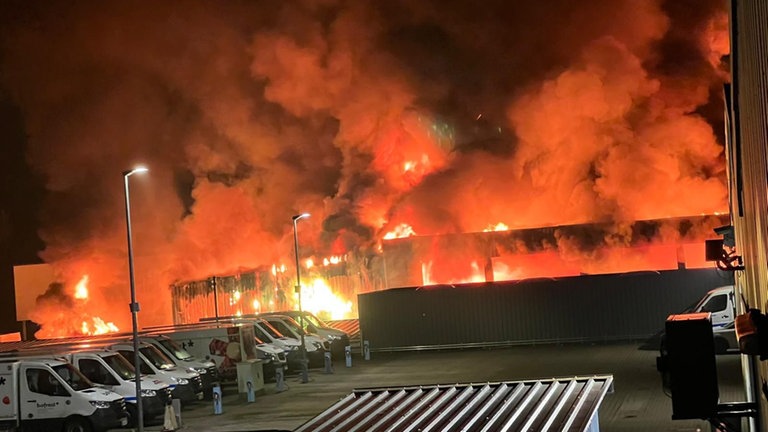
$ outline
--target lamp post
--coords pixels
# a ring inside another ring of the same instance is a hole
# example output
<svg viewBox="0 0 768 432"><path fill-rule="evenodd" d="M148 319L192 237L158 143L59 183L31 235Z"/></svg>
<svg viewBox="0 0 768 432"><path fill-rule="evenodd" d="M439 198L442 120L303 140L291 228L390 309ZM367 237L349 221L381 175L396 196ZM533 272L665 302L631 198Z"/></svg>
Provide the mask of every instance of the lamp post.
<svg viewBox="0 0 768 432"><path fill-rule="evenodd" d="M133 256L129 189L129 177L134 174L147 172L149 170L144 167L137 167L132 170L122 172L124 179L125 201L128 251L130 291L131 299L130 308L132 315L133 343L134 355L136 396L137 412L136 424L139 432L143 432L143 412L141 392L141 379L137 314L139 310L139 305L136 301Z"/></svg>
<svg viewBox="0 0 768 432"><path fill-rule="evenodd" d="M297 281L295 290L298 294L299 313L300 326L302 327L300 347L302 370L301 375L301 383L308 383L308 368L305 343L302 303L302 291L300 279L300 272L299 255L297 229L297 224L298 220L311 216L309 213L303 213L292 217L293 225L294 243L296 266L296 273Z"/></svg>

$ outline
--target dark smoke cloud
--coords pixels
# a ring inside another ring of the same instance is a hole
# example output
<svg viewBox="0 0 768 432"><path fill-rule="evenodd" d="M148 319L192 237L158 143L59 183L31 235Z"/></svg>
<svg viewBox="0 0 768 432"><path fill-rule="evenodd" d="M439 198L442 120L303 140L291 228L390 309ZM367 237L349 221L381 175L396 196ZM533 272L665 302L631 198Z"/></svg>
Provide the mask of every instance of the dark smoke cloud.
<svg viewBox="0 0 768 432"><path fill-rule="evenodd" d="M122 171L142 162L150 168L148 175L131 177L134 238L142 306L148 320L168 321L169 299L149 293L164 293L169 282L290 260L292 215L305 210L314 215L302 223L302 234L318 253L370 248L387 230L406 222L419 234L477 231L501 221L514 228L711 214L726 209L721 140L716 108L722 105L716 90L728 75L722 68L725 11L715 2L668 2L641 0L516 2L502 1L264 1L62 2L6 2L2 7L2 85L22 111L28 136L28 162L45 180L47 192L40 233L47 246L40 255L55 266L63 281L76 281L87 271L109 305L119 303L127 324L125 237Z"/></svg>

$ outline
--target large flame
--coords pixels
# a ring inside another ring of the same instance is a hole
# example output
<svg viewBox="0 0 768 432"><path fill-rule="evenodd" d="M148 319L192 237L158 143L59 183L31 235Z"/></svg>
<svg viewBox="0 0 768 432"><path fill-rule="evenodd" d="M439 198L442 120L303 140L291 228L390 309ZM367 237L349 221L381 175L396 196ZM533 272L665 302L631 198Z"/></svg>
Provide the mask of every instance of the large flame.
<svg viewBox="0 0 768 432"><path fill-rule="evenodd" d="M333 292L327 282L321 278L314 278L308 286L302 286L302 306L303 310L309 311L317 315L325 316L331 319L340 319L349 318L353 308L352 301L342 298ZM298 293L295 298L298 306Z"/></svg>
<svg viewBox="0 0 768 432"><path fill-rule="evenodd" d="M108 322L96 314L102 309L98 303L94 302L89 294L89 286L90 277L87 273L81 277L71 290L61 289L61 285L55 283L51 285L46 293L38 298L38 308L37 313L45 314L46 321L42 321L42 328L34 334L38 338L58 338L74 336L94 335L117 332L120 328L112 322Z"/></svg>

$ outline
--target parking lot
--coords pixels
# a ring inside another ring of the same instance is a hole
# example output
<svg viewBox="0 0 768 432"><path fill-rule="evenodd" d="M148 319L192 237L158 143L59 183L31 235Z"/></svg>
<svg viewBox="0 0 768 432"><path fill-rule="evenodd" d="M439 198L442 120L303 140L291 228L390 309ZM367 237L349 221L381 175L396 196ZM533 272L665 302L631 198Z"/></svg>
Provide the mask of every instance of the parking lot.
<svg viewBox="0 0 768 432"><path fill-rule="evenodd" d="M182 409L180 430L193 432L212 431L291 431L321 412L356 388L446 383L488 382L601 374L612 374L614 378L614 391L606 396L599 411L601 431L705 431L711 428L706 421L671 420L671 400L662 392L660 376L655 367L656 350L639 349L642 343L628 343L519 346L494 349L478 349L384 353L372 353L368 362L355 355L351 368L346 368L343 359L335 361L333 373L328 375L321 369L310 369L309 382L302 384L297 376L286 376L286 391L277 392L274 383L266 383L264 390L258 393L254 402L248 402L245 394L238 394L236 386L225 386L221 414L214 414L213 401L203 401ZM717 360L721 402L743 401L740 355L720 355ZM149 431L162 430L162 423L144 428Z"/></svg>

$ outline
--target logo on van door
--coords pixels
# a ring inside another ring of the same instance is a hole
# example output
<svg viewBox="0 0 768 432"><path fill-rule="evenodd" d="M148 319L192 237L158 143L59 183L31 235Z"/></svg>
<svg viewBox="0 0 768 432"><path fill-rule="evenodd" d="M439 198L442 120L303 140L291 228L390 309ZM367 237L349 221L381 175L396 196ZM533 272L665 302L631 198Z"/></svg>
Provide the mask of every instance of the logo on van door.
<svg viewBox="0 0 768 432"><path fill-rule="evenodd" d="M56 402L50 403L45 402L43 403L36 403L37 408L55 408L60 403Z"/></svg>

